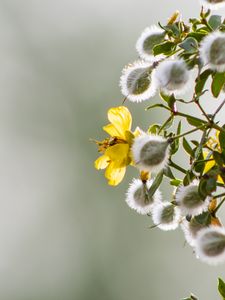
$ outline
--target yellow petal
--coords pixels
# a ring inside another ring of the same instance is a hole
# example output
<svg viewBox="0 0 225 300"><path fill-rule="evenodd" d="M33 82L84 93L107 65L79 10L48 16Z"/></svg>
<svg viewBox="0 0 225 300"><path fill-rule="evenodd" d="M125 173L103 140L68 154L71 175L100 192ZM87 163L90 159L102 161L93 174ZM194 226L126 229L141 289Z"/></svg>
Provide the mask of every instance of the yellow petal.
<svg viewBox="0 0 225 300"><path fill-rule="evenodd" d="M114 186L118 185L123 179L126 171L126 167L118 167L118 166L115 162L111 162L108 166L105 173L105 176L108 180L108 184Z"/></svg>
<svg viewBox="0 0 225 300"><path fill-rule="evenodd" d="M217 179L218 182L224 184L225 183L220 175L219 175Z"/></svg>
<svg viewBox="0 0 225 300"><path fill-rule="evenodd" d="M202 173L207 173L211 168L215 166L215 160L210 161L206 162L204 169L204 172Z"/></svg>
<svg viewBox="0 0 225 300"><path fill-rule="evenodd" d="M104 169L108 166L109 162L109 157L105 155L103 155L99 157L95 162L95 168L99 170L100 169Z"/></svg>
<svg viewBox="0 0 225 300"><path fill-rule="evenodd" d="M215 160L211 160L213 161L209 161L205 163L205 165L203 173L207 173L211 168L215 166ZM212 159L212 155L210 158L208 158L208 153L207 151L203 151L203 155L204 159L208 159L206 158L211 159Z"/></svg>
<svg viewBox="0 0 225 300"><path fill-rule="evenodd" d="M118 166L122 167L127 165L128 163L129 165L129 146L128 144L124 144L120 143L122 144L117 144L106 149L105 154L105 155L109 157L110 161L114 161Z"/></svg>
<svg viewBox="0 0 225 300"><path fill-rule="evenodd" d="M123 106L119 106L119 107L110 108L108 112L108 118L109 120L115 128L119 135L118 136L124 139L125 139L125 131L131 129L132 119L131 115L127 107Z"/></svg>
<svg viewBox="0 0 225 300"><path fill-rule="evenodd" d="M117 130L113 124L109 124L105 126L104 125L103 130L106 131L110 136L114 137L118 137L120 136L120 132Z"/></svg>

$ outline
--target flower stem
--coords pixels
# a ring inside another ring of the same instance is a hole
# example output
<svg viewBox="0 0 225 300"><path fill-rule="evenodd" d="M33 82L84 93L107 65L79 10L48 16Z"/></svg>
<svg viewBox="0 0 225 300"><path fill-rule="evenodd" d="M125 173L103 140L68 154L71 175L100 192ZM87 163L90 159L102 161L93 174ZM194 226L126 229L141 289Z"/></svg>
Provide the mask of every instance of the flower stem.
<svg viewBox="0 0 225 300"><path fill-rule="evenodd" d="M182 137L190 134L194 132L202 129L206 127L205 126L208 124L203 124L205 125L202 125L191 130L183 133L179 135L175 136L174 135L171 139L173 140L178 139Z"/></svg>
<svg viewBox="0 0 225 300"><path fill-rule="evenodd" d="M219 198L225 196L225 193L220 193L222 194L219 194L212 197L216 199L217 198Z"/></svg>

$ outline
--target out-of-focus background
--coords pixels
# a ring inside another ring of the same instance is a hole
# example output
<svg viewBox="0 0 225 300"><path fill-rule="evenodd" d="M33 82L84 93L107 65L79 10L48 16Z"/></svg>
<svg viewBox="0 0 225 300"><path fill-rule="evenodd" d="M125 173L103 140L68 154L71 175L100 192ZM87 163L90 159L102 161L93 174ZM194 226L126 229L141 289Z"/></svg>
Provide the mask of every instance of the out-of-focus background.
<svg viewBox="0 0 225 300"><path fill-rule="evenodd" d="M184 245L184 237L180 230L165 233L157 229L149 230L150 219L136 214L127 207L124 200L124 194L134 173L129 171L123 184L115 188L109 187L102 173L93 169L93 162L98 156L95 145L89 142L89 138L101 138L105 136L101 127L107 123L106 112L109 107L119 105L122 99L118 85L119 78L124 65L136 59L135 43L143 28L159 21L164 22L178 8L185 20L198 15L200 7L197 0L157 0L116 0L112 1L58 0L0 0L0 276L0 299L5 300L134 300L161 299L178 300L194 292L203 300L219 299L216 290L216 276L225 277L224 266L215 268L207 266L196 260L190 248ZM159 112L144 112L145 104L128 104L134 117L133 127L139 125L145 130L150 123L161 121ZM168 194L165 186L163 192L165 199Z"/></svg>

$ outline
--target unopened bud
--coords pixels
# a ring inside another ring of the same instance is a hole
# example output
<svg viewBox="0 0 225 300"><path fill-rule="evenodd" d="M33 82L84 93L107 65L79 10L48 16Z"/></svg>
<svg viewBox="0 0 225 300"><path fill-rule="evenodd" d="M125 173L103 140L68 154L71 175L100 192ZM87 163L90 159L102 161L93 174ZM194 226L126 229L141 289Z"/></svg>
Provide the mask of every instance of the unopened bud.
<svg viewBox="0 0 225 300"><path fill-rule="evenodd" d="M155 205L152 210L152 219L154 224L159 228L162 230L168 231L169 230L173 230L177 228L179 224L180 216L180 212L179 208L178 208L171 203L169 202L162 202Z"/></svg>
<svg viewBox="0 0 225 300"><path fill-rule="evenodd" d="M179 95L185 93L189 85L190 76L190 72L187 68L186 64L185 63L182 59L177 59L175 60L166 60L160 63L156 69L154 75L156 83L163 93L170 95L174 93L174 94Z"/></svg>
<svg viewBox="0 0 225 300"><path fill-rule="evenodd" d="M200 51L200 56L202 60L205 65L208 64L210 69L215 70L218 72L224 72L225 70L225 33L224 33L217 31L206 36L202 42L201 44Z"/></svg>
<svg viewBox="0 0 225 300"><path fill-rule="evenodd" d="M197 236L196 243L196 254L199 259L209 264L216 265L225 261L225 229L217 226L211 226L211 227L200 230Z"/></svg>
<svg viewBox="0 0 225 300"><path fill-rule="evenodd" d="M169 153L169 145L168 141L164 138L160 136L154 135L142 134L142 135L134 139L134 142L132 148L132 152L135 164L140 170L152 172L157 172L161 170L167 165Z"/></svg>
<svg viewBox="0 0 225 300"><path fill-rule="evenodd" d="M131 183L126 195L126 201L129 207L135 210L139 213L145 215L151 212L152 208L153 207L155 203L157 203L161 201L161 193L158 189L151 198L150 196L149 198L148 191L151 186L153 181L152 180L148 180L145 184L139 179L133 179L132 183Z"/></svg>

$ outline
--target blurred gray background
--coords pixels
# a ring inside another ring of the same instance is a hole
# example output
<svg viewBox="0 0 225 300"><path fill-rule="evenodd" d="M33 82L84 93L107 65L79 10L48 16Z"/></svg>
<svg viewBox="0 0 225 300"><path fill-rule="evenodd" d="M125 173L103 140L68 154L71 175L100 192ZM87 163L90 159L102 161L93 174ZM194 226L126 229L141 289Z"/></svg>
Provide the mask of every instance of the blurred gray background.
<svg viewBox="0 0 225 300"><path fill-rule="evenodd" d="M193 292L202 300L219 299L216 289L216 277L225 277L224 267L210 267L196 260L190 248L184 245L184 237L180 230L165 233L157 229L149 230L150 219L136 214L127 207L123 198L128 185L135 173L131 170L127 172L126 179L119 187L113 188L107 185L103 172L97 172L93 167L93 162L98 156L95 145L89 142L89 138L105 138L101 127L107 123L106 114L109 107L119 105L122 99L118 85L119 78L124 65L136 59L135 43L143 28L159 21L163 23L178 8L185 20L198 15L200 7L197 0L147 0L82 1L78 0L0 0L0 226L0 299L5 300L133 300L163 300L179 300ZM150 123L161 121L160 113L143 111L150 102L138 105L127 103L134 117L133 128L139 125L145 130ZM163 193L166 200L167 190L165 186Z"/></svg>

